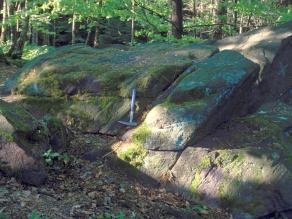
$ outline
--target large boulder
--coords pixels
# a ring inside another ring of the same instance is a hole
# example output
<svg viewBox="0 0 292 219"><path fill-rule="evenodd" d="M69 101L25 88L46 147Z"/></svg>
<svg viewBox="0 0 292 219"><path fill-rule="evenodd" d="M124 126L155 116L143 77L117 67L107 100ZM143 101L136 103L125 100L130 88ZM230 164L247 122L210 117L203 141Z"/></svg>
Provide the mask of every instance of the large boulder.
<svg viewBox="0 0 292 219"><path fill-rule="evenodd" d="M266 215L275 215L280 214L287 218L291 218L292 198L291 188L292 178L291 160L292 148L291 142L292 130L292 101L291 66L292 36L289 36L291 29L285 29L284 34L279 30L280 36L273 35L275 40L274 49L268 61L263 63L255 59L263 67L260 71L260 67L236 52L225 50L192 66L192 70L179 79L171 93L165 101L151 109L142 125L128 133L117 151L117 156L121 159L133 164L141 171L149 175L167 186L171 191L178 192L189 198L203 201L214 206L218 206L230 209L235 218L256 218Z"/></svg>
<svg viewBox="0 0 292 219"><path fill-rule="evenodd" d="M22 182L28 184L38 186L45 182L47 175L42 158L42 154L49 149L59 150L65 148L68 142L67 133L60 123L52 119L37 120L29 113L26 110L14 103L8 103L0 100L0 170L9 176L14 176Z"/></svg>
<svg viewBox="0 0 292 219"><path fill-rule="evenodd" d="M179 151L196 142L207 135L223 122L227 121L240 110L245 103L242 100L256 79L259 69L257 65L243 57L240 53L233 51L223 51L210 58L196 64L193 71L182 78L165 102L154 107L148 114L143 124L140 129L149 129L147 138L140 138L146 140L142 143L145 148L153 150L166 150ZM142 130L141 135L146 135Z"/></svg>
<svg viewBox="0 0 292 219"><path fill-rule="evenodd" d="M213 55L218 51L217 47L201 44L193 44L185 46L173 44L160 44L143 45L131 48L125 47L115 47L103 49L95 49L81 45L63 47L54 52L39 57L31 62L18 72L11 80L7 81L4 92L11 91L16 94L21 94L25 96L22 101L27 109L34 108L31 112L44 111L52 111L52 107L59 106L60 109L53 112L68 123L86 132L100 132L108 134L117 134L122 130L122 126L115 121L120 120L127 120L129 109L131 88L135 87L137 91L136 111L138 120L147 107L154 99L168 88L186 69L190 67L193 63ZM46 104L45 98L49 99L51 104ZM42 110L35 110L37 108Z"/></svg>
<svg viewBox="0 0 292 219"><path fill-rule="evenodd" d="M253 61L257 63L262 65L262 67L272 62L278 50L282 40L292 35L292 21L286 23L277 25L276 26L261 28L241 34L241 35L226 38L222 40L216 41L215 45L217 45L220 50L235 50L243 53L247 57Z"/></svg>
<svg viewBox="0 0 292 219"><path fill-rule="evenodd" d="M172 188L178 189L189 197L194 197L212 204L215 206L229 207L237 218L258 217L275 211L280 212L283 210L291 208L292 204L291 181L292 183L291 155L292 149L290 132L292 121L291 106L280 101L276 101L262 106L256 113L244 118L235 119L232 123L218 131L209 138L192 147L187 147L175 164L172 170L175 179Z"/></svg>
<svg viewBox="0 0 292 219"><path fill-rule="evenodd" d="M182 152L144 150L140 142L146 139L150 130L145 129L141 132L141 129L134 130L131 138L124 141L118 149L117 154L119 158L128 162L135 166L140 170L165 185L168 190L181 193L187 198L205 202L214 207L228 208L235 218L257 218L261 216L277 212L289 218L288 212L283 212L292 207L292 192L291 188L292 178L291 158L292 152L291 140L292 136L292 107L282 101L275 101L264 105L255 113L246 117L233 119L228 123L220 127L208 137L191 146L185 148Z"/></svg>

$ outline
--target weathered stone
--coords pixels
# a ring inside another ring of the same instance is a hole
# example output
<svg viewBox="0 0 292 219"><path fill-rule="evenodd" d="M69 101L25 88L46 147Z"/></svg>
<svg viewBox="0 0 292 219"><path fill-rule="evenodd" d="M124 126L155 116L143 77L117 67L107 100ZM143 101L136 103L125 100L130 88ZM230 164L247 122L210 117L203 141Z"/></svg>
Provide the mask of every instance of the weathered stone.
<svg viewBox="0 0 292 219"><path fill-rule="evenodd" d="M68 144L68 136L66 130L60 122L56 119L50 118L46 118L42 120L37 120L29 113L26 110L15 103L8 103L0 100L0 170L9 176L15 176L19 180L24 183L32 185L39 186L45 182L47 175L44 165L42 155L44 152L51 148L57 151L63 150Z"/></svg>
<svg viewBox="0 0 292 219"><path fill-rule="evenodd" d="M190 146L208 134L222 123L229 120L232 116L237 114L245 104L242 100L245 96L257 77L259 69L257 65L246 59L240 53L233 51L224 51L195 65L195 70L183 78L174 89L172 93L165 102L153 108L148 114L144 122L147 127L151 130L143 143L144 148L155 150L183 150L186 146Z"/></svg>
<svg viewBox="0 0 292 219"><path fill-rule="evenodd" d="M282 40L292 35L292 22L286 22L288 23L281 24L274 27L267 27L247 32L243 34L234 37L230 37L220 40L215 43L219 48L220 50L224 50L229 49L239 51L243 53L246 57L257 63L262 65L262 67L272 62L277 52Z"/></svg>
<svg viewBox="0 0 292 219"><path fill-rule="evenodd" d="M214 54L219 50L216 47L202 44L197 44L182 46L175 44L169 44L155 43L157 44L143 45L131 48L117 48L95 49L79 45L63 47L51 53L40 56L28 64L6 83L6 92L11 89L15 93L30 96L23 100L27 108L34 108L30 111L37 114L38 109L34 105L45 105L50 108L47 104L38 99L48 98L55 99L63 98L64 102L60 110L53 113L66 120L69 124L87 132L99 132L109 134L119 134L124 127L116 122L119 120L128 120L128 116L130 104L129 99L133 87L137 88L136 117L139 119L146 106L150 103L162 92L166 89L192 64L194 60L198 61ZM28 99L34 99L30 102Z"/></svg>
<svg viewBox="0 0 292 219"><path fill-rule="evenodd" d="M292 87L292 62L291 64L292 56L292 35L282 41L281 45L278 50L278 52L275 57L270 67L266 69L263 73L263 81L260 85L260 89L261 95L265 101L268 100L273 100L277 99L287 93Z"/></svg>
<svg viewBox="0 0 292 219"><path fill-rule="evenodd" d="M174 188L178 190L179 192L184 194L189 193L191 186L192 181L194 178L196 172L196 168L198 168L200 164L203 159L209 159L207 155L208 155L209 151L208 149L196 147L187 147L182 153L174 166L171 170L175 178L174 184L175 186ZM201 168L201 171L206 168L210 168L210 162L207 161L205 166Z"/></svg>
<svg viewBox="0 0 292 219"><path fill-rule="evenodd" d="M193 147L188 147L184 150L175 164L171 171L175 180L168 187L173 191L177 191L184 194L186 197L202 200L214 206L228 207L232 212L235 218L258 217L276 211L281 212L282 210L291 208L292 204L291 182L292 182L291 156L292 152L291 141L291 137L289 131L292 124L292 110L290 106L280 101L268 103L263 105L256 113L244 118L236 118L236 120L224 128L218 130L210 136Z"/></svg>
<svg viewBox="0 0 292 219"><path fill-rule="evenodd" d="M150 151L144 159L144 161L143 165L140 169L141 171L150 176L156 179L164 180L163 177L168 174L172 167L175 163L179 155L179 153L178 152L160 151Z"/></svg>
<svg viewBox="0 0 292 219"><path fill-rule="evenodd" d="M35 157L32 156L30 152L26 152L24 149L14 142L3 142L3 140L0 144L0 168L6 175L11 176L16 176L21 182L35 186L39 186L44 183L47 177L47 173L39 160L38 162Z"/></svg>

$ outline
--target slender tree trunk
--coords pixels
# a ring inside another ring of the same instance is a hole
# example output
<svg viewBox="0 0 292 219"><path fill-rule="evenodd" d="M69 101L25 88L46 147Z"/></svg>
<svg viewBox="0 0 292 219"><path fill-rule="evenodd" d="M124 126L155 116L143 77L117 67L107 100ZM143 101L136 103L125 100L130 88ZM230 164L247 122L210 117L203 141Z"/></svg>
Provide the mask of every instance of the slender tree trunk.
<svg viewBox="0 0 292 219"><path fill-rule="evenodd" d="M22 57L24 46L27 39L27 35L29 27L28 22L29 24L29 18L30 17L26 16L23 21L22 24L22 30L18 39L15 47L13 53L12 51L11 57L15 59L20 58Z"/></svg>
<svg viewBox="0 0 292 219"><path fill-rule="evenodd" d="M16 24L16 30L19 34L20 30L20 22L18 18L17 17ZM20 2L17 6L17 13L21 11L21 4Z"/></svg>
<svg viewBox="0 0 292 219"><path fill-rule="evenodd" d="M3 0L3 10L2 23L1 34L0 43L2 43L6 41L6 35L7 29L6 25L7 11L7 5L6 0Z"/></svg>
<svg viewBox="0 0 292 219"><path fill-rule="evenodd" d="M243 20L244 17L242 13L241 16L240 21L239 34L242 34L243 32L243 22L244 18Z"/></svg>
<svg viewBox="0 0 292 219"><path fill-rule="evenodd" d="M76 22L75 24L76 20L76 16L74 12L72 20L72 45L76 43L76 33L75 35L76 27Z"/></svg>
<svg viewBox="0 0 292 219"><path fill-rule="evenodd" d="M17 58L21 58L22 56L25 43L27 41L27 37L29 29L29 15L26 14L21 23L22 29L22 30L14 48L11 54L11 57L15 59ZM25 10L27 10L27 4L28 4L27 0L25 2Z"/></svg>
<svg viewBox="0 0 292 219"><path fill-rule="evenodd" d="M223 37L223 26L226 22L227 12L226 4L226 0L217 0L216 17L217 23L218 25L214 33L214 39L222 39Z"/></svg>
<svg viewBox="0 0 292 219"><path fill-rule="evenodd" d="M10 37L11 43L12 43L10 48L7 54L7 56L11 56L12 52L13 52L17 42L18 34L16 26L14 23L11 23L10 26ZM16 9L17 10L19 2L14 4L11 2L7 2L7 13L8 17L9 17L15 14Z"/></svg>
<svg viewBox="0 0 292 219"><path fill-rule="evenodd" d="M87 33L85 44L85 45L89 45L90 38L91 34L91 30L88 30Z"/></svg>
<svg viewBox="0 0 292 219"><path fill-rule="evenodd" d="M237 32L237 27L238 17L238 13L235 9L233 12L233 13L234 22L233 20L234 28ZM238 1L239 0L234 0L234 4L237 5Z"/></svg>
<svg viewBox="0 0 292 219"><path fill-rule="evenodd" d="M132 11L131 26L131 45L135 44L134 43L135 37L135 0L132 0Z"/></svg>
<svg viewBox="0 0 292 219"><path fill-rule="evenodd" d="M193 0L192 5L192 16L194 19L197 15L197 4L196 6L197 2L196 0Z"/></svg>
<svg viewBox="0 0 292 219"><path fill-rule="evenodd" d="M53 26L53 32L54 30L53 39L53 43L52 41L53 46L56 46L56 22L54 19Z"/></svg>
<svg viewBox="0 0 292 219"><path fill-rule="evenodd" d="M93 47L96 48L100 47L99 36L100 35L99 24L96 25L96 26L94 38L94 42Z"/></svg>
<svg viewBox="0 0 292 219"><path fill-rule="evenodd" d="M182 0L169 0L169 1L172 11L171 19L172 23L172 34L175 38L179 39L182 37L183 31L183 13L182 8L183 10L183 4Z"/></svg>

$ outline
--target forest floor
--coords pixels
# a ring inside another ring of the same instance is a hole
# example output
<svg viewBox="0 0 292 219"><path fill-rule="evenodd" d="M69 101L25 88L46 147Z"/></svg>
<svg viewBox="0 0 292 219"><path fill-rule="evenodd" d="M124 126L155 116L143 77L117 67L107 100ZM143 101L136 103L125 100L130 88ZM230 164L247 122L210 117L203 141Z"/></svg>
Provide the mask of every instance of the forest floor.
<svg viewBox="0 0 292 219"><path fill-rule="evenodd" d="M66 165L60 161L49 167L49 174L47 183L39 188L20 184L13 178L4 176L0 174L0 218L15 218L20 219L24 218L37 219L41 219L37 215L55 219L62 218L80 218L123 219L127 218L180 219L188 218L192 219L199 218L217 219L230 218L230 215L221 209L210 208L194 201L187 201L182 197L177 194L169 193L165 189L148 185L134 178L129 178L127 174L115 166L110 160L114 158L114 153L107 154L110 156L98 156L96 162L91 162L81 159L85 153L93 150L108 151L111 145L117 139L95 135L87 135L76 132L67 151L70 156L69 162ZM4 64L0 63L0 84L17 70L17 66L13 65L7 66Z"/></svg>

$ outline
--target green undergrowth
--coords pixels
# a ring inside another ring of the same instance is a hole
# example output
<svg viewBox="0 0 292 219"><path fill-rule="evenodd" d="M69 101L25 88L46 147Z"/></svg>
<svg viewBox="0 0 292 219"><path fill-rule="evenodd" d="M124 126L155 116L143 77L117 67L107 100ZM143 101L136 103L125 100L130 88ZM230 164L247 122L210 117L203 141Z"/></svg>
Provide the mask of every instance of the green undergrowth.
<svg viewBox="0 0 292 219"><path fill-rule="evenodd" d="M146 125L147 124L143 124L137 128L134 132L132 138L132 143L126 144L124 148L118 153L118 157L123 160L138 168L142 166L144 162L144 159L148 153L146 149L143 148L143 145L148 137L151 133L150 127L149 129Z"/></svg>
<svg viewBox="0 0 292 219"><path fill-rule="evenodd" d="M132 138L133 143L136 145L138 145L142 147L144 143L145 143L147 139L151 134L151 129L144 123L138 127L134 132Z"/></svg>
<svg viewBox="0 0 292 219"><path fill-rule="evenodd" d="M147 154L147 150L144 149L141 145L133 144L129 144L123 150L118 153L118 157L122 160L127 162L133 166L137 168L141 167L142 166L144 162L144 158L145 158Z"/></svg>
<svg viewBox="0 0 292 219"><path fill-rule="evenodd" d="M0 139L6 142L13 142L14 138L13 139L13 134L4 130L0 130Z"/></svg>

